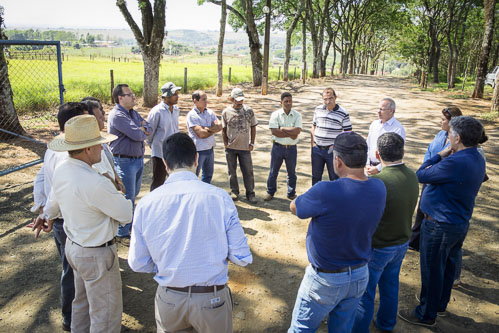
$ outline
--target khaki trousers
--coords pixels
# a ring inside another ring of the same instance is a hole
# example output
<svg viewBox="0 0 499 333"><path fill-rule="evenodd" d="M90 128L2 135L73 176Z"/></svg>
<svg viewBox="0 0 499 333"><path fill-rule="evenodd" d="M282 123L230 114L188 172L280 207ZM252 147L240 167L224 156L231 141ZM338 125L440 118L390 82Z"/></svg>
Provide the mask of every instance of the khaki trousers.
<svg viewBox="0 0 499 333"><path fill-rule="evenodd" d="M122 296L122 286L116 245L112 245L108 247L90 248L84 248L67 239L65 251L69 263L73 269L75 286L75 297L72 304L72 314L71 331L75 333L84 332L96 333L99 332L120 332L121 328L121 318L123 309Z"/></svg>
<svg viewBox="0 0 499 333"><path fill-rule="evenodd" d="M227 286L221 290L208 293L196 293L180 292L158 286L155 298L155 315L158 333L175 332L223 333L229 333L233 332L232 317L232 302L229 288Z"/></svg>

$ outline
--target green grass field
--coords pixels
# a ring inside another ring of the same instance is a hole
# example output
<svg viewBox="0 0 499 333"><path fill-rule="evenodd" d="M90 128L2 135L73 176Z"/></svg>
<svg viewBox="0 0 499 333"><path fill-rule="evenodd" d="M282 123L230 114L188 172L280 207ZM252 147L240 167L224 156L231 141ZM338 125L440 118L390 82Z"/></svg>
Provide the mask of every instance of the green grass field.
<svg viewBox="0 0 499 333"><path fill-rule="evenodd" d="M86 96L94 96L105 102L110 102L111 89L110 70L113 70L115 85L119 83L127 83L138 96L142 96L143 84L143 64L139 57L131 58L129 62L113 62L108 58L96 58L91 61L89 56L81 57L69 56L69 60L62 63L63 82L65 89L64 101L77 101ZM43 110L59 104L57 66L55 61L35 60L9 60L9 76L14 94L14 102L18 111L22 113L39 110ZM191 92L197 89L206 89L216 87L217 67L215 63L202 63L202 58L177 57L161 63L160 68L160 86L166 82L171 81L180 86L184 86L184 68L187 68L187 91ZM239 60L228 59L228 65L224 65L224 84L228 84L229 67L231 67L231 84L252 81L252 70L250 65L236 64ZM270 81L278 79L279 67L270 67L269 76ZM290 75L294 74L294 67L290 67ZM297 77L301 70L297 69ZM183 63L182 59L189 62Z"/></svg>

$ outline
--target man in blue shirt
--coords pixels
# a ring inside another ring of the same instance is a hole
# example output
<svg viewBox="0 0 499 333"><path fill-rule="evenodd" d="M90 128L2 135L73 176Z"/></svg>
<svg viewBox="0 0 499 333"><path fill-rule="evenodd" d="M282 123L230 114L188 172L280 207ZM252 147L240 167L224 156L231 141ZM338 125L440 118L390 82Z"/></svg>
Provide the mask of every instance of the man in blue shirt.
<svg viewBox="0 0 499 333"><path fill-rule="evenodd" d="M142 182L143 164L143 158L145 150L145 146L144 141L151 131L151 128L147 121L143 119L137 111L132 108L135 106L135 95L127 84L118 84L113 90L113 97L116 104L109 114L108 121L108 133L118 136L118 139L110 143L110 148L113 155L117 174L121 179L125 187L125 197L133 202L140 191ZM129 245L130 229L130 224L123 226L120 225L117 236L119 240L123 240L125 245Z"/></svg>
<svg viewBox="0 0 499 333"><path fill-rule="evenodd" d="M197 165L196 146L186 133L175 133L164 141L163 157L170 175L164 184L142 198L136 208L128 262L135 272L155 273L154 278L158 284L155 302L157 332L175 332L193 329L197 332L209 333L232 332L232 302L228 285L228 260L243 267L252 262L252 256L234 204L228 193L221 189L199 180L195 173Z"/></svg>
<svg viewBox="0 0 499 333"><path fill-rule="evenodd" d="M310 265L306 268L305 275L300 286L292 316L291 325L288 332L316 331L323 320L327 315L329 329L338 332L350 332L352 328L356 309L360 299L366 288L368 281L368 270L367 263L371 254L371 240L384 211L386 196L386 190L382 180L365 177L364 168L367 158L367 143L361 136L353 132L346 132L336 136L333 152L333 164L335 173L339 176L338 180L318 183L290 204L290 210L300 218L311 218L306 239L306 247Z"/></svg>
<svg viewBox="0 0 499 333"><path fill-rule="evenodd" d="M446 308L449 301L455 276L456 262L469 227L469 221L472 215L476 196L484 178L485 170L485 162L476 148L485 135L482 124L478 121L471 117L460 116L451 119L449 135L450 146L444 149L436 155L424 162L416 173L420 183L427 184L421 198L421 209L425 217L422 224L420 246L421 282L420 304L413 310L399 310L399 317L408 322L417 325L430 327L435 325L437 315L442 316L446 315Z"/></svg>

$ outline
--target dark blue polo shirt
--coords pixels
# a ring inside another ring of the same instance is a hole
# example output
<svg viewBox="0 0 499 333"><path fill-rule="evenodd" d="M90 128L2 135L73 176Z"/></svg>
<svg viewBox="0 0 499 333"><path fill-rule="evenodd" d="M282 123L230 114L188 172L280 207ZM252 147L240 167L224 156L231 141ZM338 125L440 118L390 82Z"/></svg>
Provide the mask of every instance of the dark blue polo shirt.
<svg viewBox="0 0 499 333"><path fill-rule="evenodd" d="M386 191L385 186L381 180L373 178L363 181L346 178L341 178L334 181L319 182L305 193L296 199L296 213L299 218L312 218L308 230L306 243L308 258L311 264L319 268L329 270L336 270L348 266L354 266L367 263L371 255L371 240L384 211L386 199Z"/></svg>
<svg viewBox="0 0 499 333"><path fill-rule="evenodd" d="M484 178L485 172L485 162L475 146L457 152L442 160L438 154L423 163L416 174L420 183L429 184L425 189L421 198L421 210L435 220L442 223L459 224L468 223L472 215L476 196Z"/></svg>

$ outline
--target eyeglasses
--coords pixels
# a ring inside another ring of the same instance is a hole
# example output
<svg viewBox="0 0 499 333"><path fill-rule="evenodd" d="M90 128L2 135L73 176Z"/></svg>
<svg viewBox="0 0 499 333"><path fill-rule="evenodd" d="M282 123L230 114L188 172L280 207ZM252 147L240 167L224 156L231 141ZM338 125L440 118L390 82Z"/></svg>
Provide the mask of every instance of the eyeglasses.
<svg viewBox="0 0 499 333"><path fill-rule="evenodd" d="M334 97L330 97L326 98L323 98L324 101L334 100L336 98Z"/></svg>
<svg viewBox="0 0 499 333"><path fill-rule="evenodd" d="M135 94L133 93L129 93L127 94L122 94L119 96L129 96L133 98L134 96L135 98Z"/></svg>
<svg viewBox="0 0 499 333"><path fill-rule="evenodd" d="M391 111L391 109L387 109L379 108L379 111L383 111L381 112L386 111Z"/></svg>

